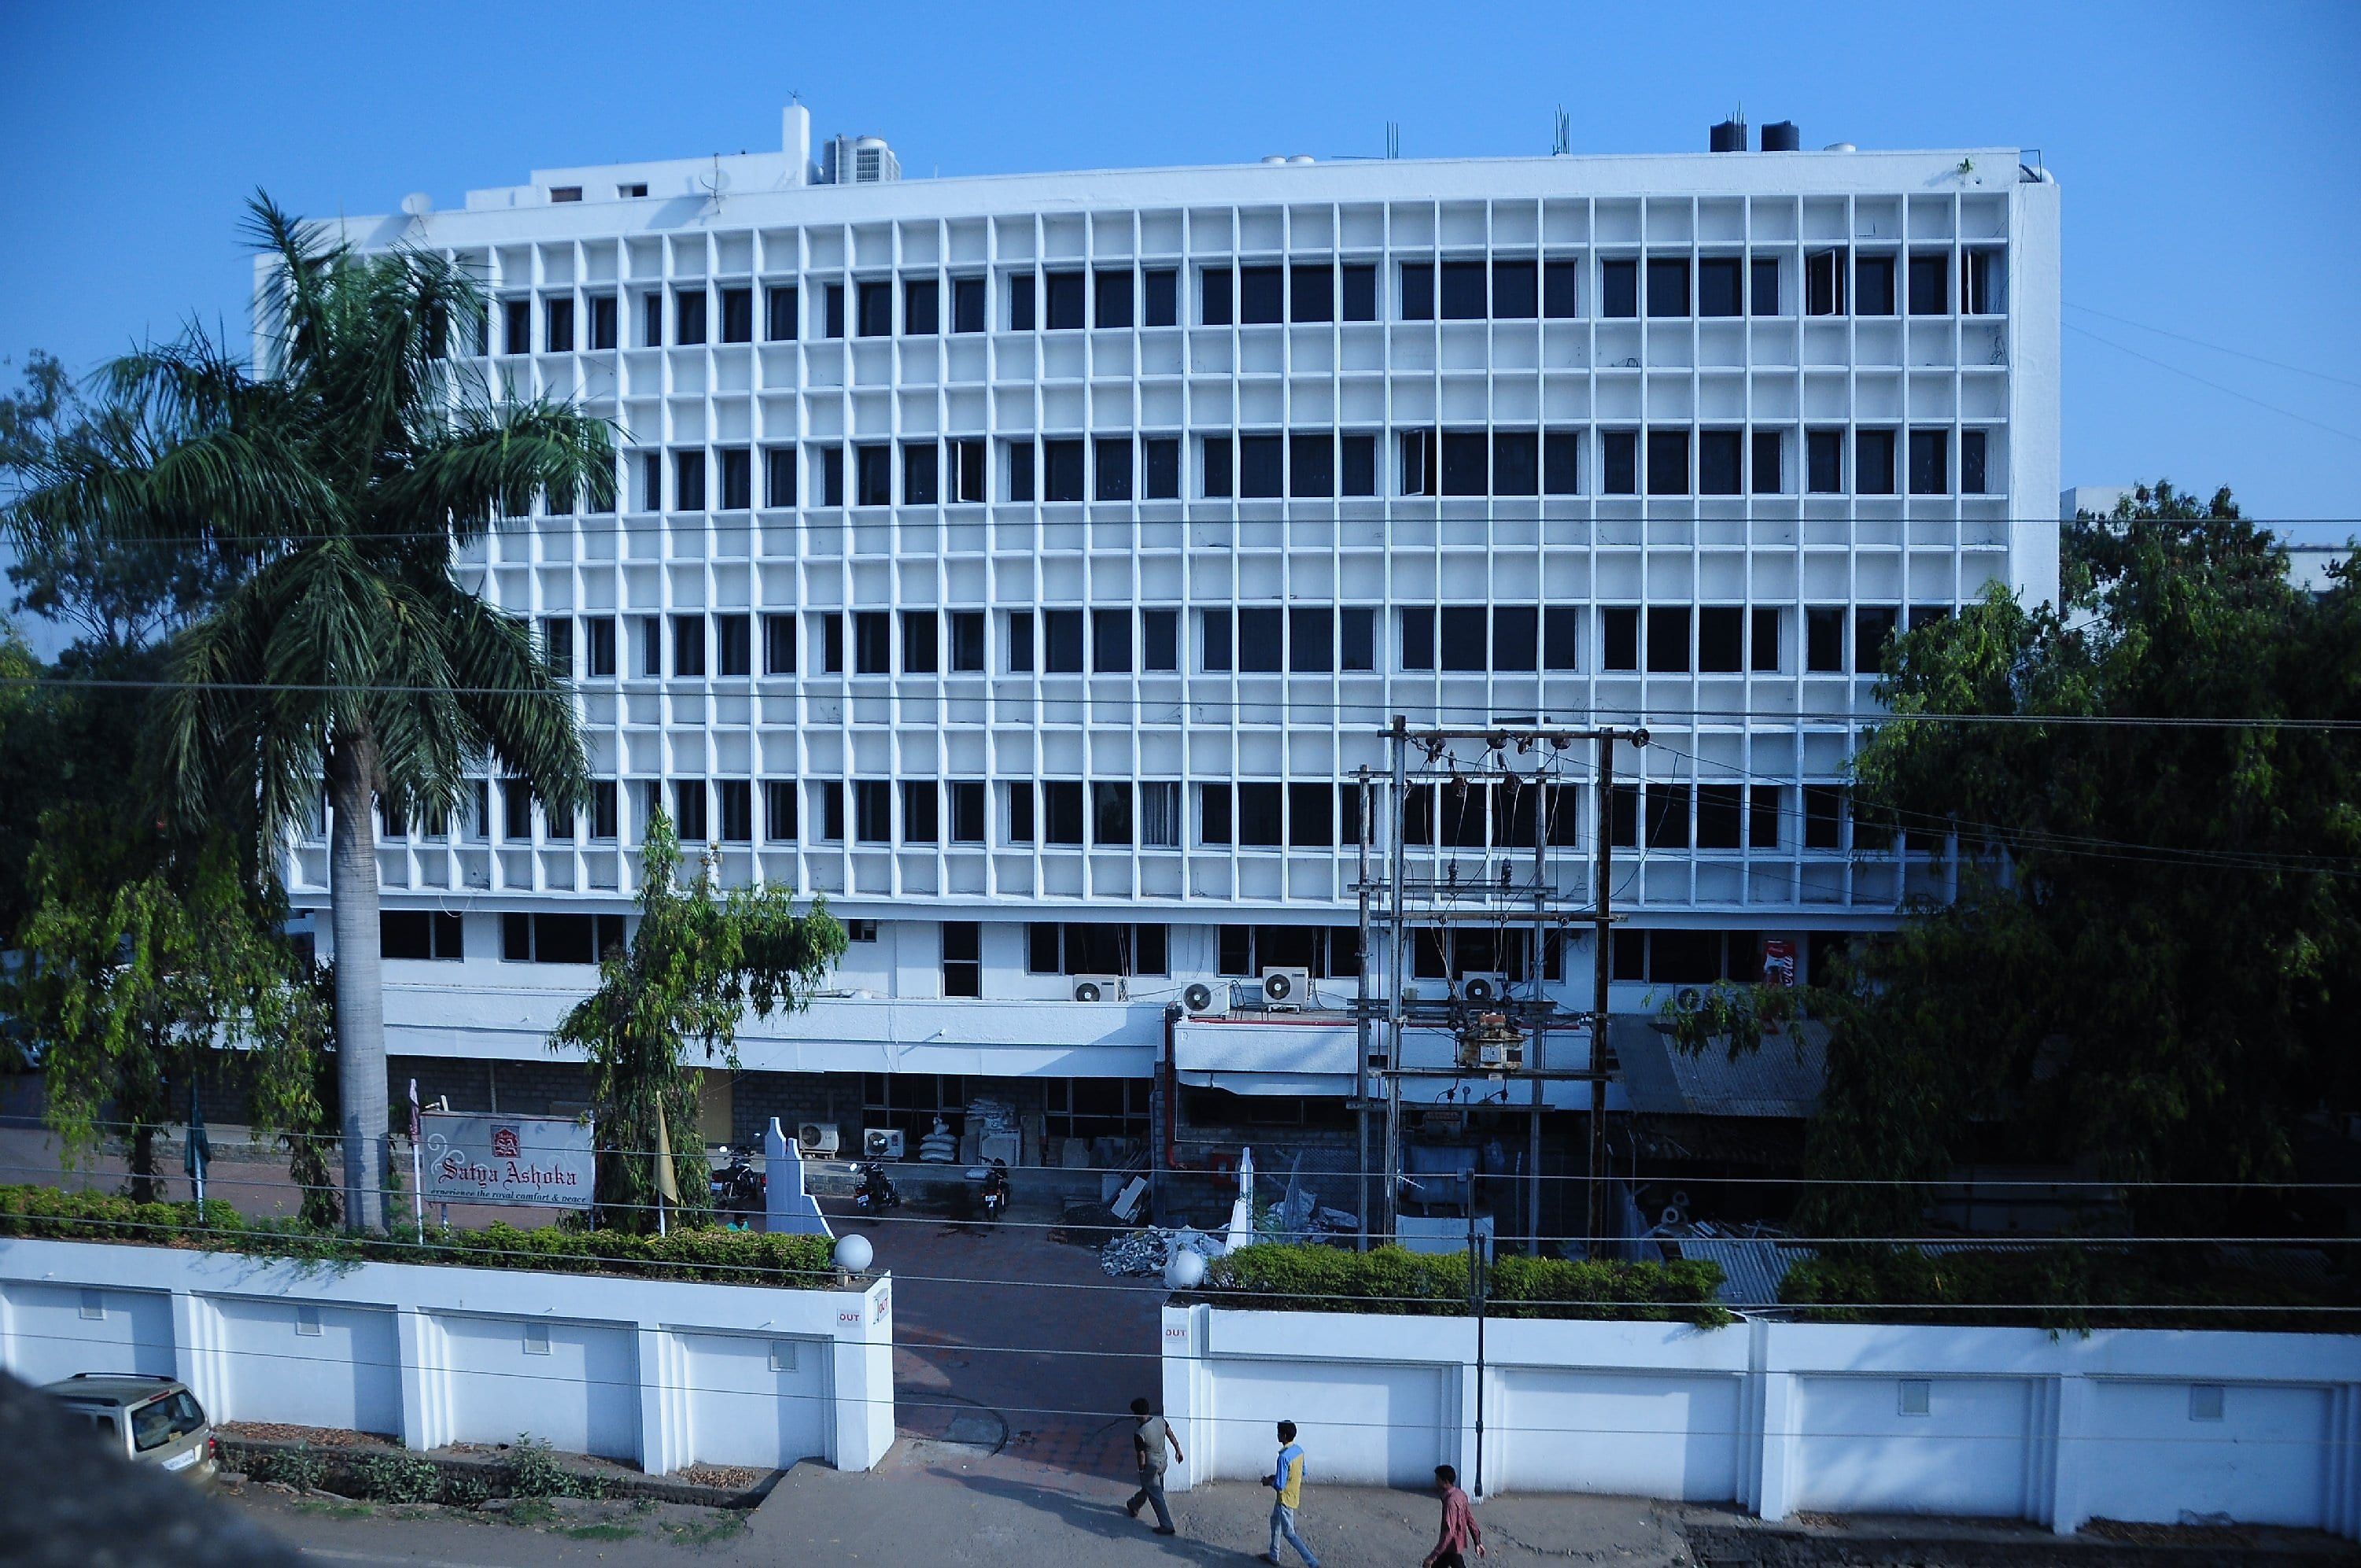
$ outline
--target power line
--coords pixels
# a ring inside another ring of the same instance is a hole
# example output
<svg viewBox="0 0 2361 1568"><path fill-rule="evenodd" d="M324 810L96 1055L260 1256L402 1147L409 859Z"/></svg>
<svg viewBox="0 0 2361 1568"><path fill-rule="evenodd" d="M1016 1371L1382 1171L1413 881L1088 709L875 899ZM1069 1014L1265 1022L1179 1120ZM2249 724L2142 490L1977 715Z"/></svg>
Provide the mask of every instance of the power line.
<svg viewBox="0 0 2361 1568"><path fill-rule="evenodd" d="M2068 308L2210 350L2243 358L2272 367L2312 377L2343 386L2361 388L2361 381L2305 367L2274 359L2119 315L2075 302L2063 302Z"/></svg>
<svg viewBox="0 0 2361 1568"><path fill-rule="evenodd" d="M2143 352L2112 341L2086 329L2069 323L2067 328L2103 345L2239 400L2322 431L2361 444L2361 434L2323 422L2308 416L2269 402Z"/></svg>

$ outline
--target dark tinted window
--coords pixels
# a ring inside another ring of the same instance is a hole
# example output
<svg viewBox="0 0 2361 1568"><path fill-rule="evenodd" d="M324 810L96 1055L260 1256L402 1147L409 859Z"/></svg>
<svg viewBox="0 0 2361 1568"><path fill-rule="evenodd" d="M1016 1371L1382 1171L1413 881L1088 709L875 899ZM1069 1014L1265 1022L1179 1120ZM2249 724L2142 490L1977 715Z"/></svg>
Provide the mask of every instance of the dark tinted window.
<svg viewBox="0 0 2361 1568"><path fill-rule="evenodd" d="M855 673L862 674L883 674L891 673L891 644L892 622L890 615L884 611L858 611L853 615Z"/></svg>
<svg viewBox="0 0 2361 1568"><path fill-rule="evenodd" d="M1080 674L1084 669L1084 616L1080 609L1053 609L1043 612L1046 672L1053 674Z"/></svg>
<svg viewBox="0 0 2361 1568"><path fill-rule="evenodd" d="M1779 261L1774 258L1759 258L1752 260L1749 296L1750 313L1760 316L1774 316L1781 313Z"/></svg>
<svg viewBox="0 0 2361 1568"><path fill-rule="evenodd" d="M1773 495L1784 493L1782 437L1777 431L1756 431L1752 435L1750 487L1753 493Z"/></svg>
<svg viewBox="0 0 2361 1568"><path fill-rule="evenodd" d="M1578 668L1580 615L1572 606L1546 606L1543 612L1543 665L1547 670L1571 671Z"/></svg>
<svg viewBox="0 0 2361 1568"><path fill-rule="evenodd" d="M1697 609L1697 666L1700 673L1739 673L1742 668L1744 613L1740 607L1707 606Z"/></svg>
<svg viewBox="0 0 2361 1568"><path fill-rule="evenodd" d="M1335 317L1334 268L1326 264L1303 264L1290 269L1290 320L1298 323L1316 323L1330 322Z"/></svg>
<svg viewBox="0 0 2361 1568"><path fill-rule="evenodd" d="M1540 494L1540 441L1536 433L1500 432L1494 434L1492 494L1503 496L1531 497Z"/></svg>
<svg viewBox="0 0 2361 1568"><path fill-rule="evenodd" d="M752 291L749 287L721 290L721 340L726 343L743 343L752 341Z"/></svg>
<svg viewBox="0 0 2361 1568"><path fill-rule="evenodd" d="M1487 611L1481 607L1445 606L1440 612L1440 635L1441 668L1450 672L1479 672L1488 667Z"/></svg>
<svg viewBox="0 0 2361 1568"><path fill-rule="evenodd" d="M1630 495L1638 493L1638 433L1629 431L1609 431L1602 434L1602 492L1610 495Z"/></svg>
<svg viewBox="0 0 2361 1568"><path fill-rule="evenodd" d="M1291 673L1329 673L1334 666L1334 612L1327 608L1307 607L1288 609L1288 664Z"/></svg>
<svg viewBox="0 0 2361 1568"><path fill-rule="evenodd" d="M1435 668L1434 630L1434 610L1426 607L1405 607L1400 611L1400 664L1405 671L1427 671Z"/></svg>
<svg viewBox="0 0 2361 1568"><path fill-rule="evenodd" d="M1948 461L1948 432L1938 430L1914 430L1909 434L1909 492L1915 495L1941 495L1949 489Z"/></svg>
<svg viewBox="0 0 2361 1568"><path fill-rule="evenodd" d="M1897 609L1890 606L1862 606L1855 609L1853 665L1856 673L1870 674L1879 670L1895 635L1899 617Z"/></svg>
<svg viewBox="0 0 2361 1568"><path fill-rule="evenodd" d="M1432 320L1434 313L1434 283L1433 266L1430 263L1406 263L1401 267L1402 319L1409 321Z"/></svg>
<svg viewBox="0 0 2361 1568"><path fill-rule="evenodd" d="M1209 609L1201 612L1200 630L1201 663L1203 670L1216 673L1231 671L1234 667L1234 645L1232 616L1229 610Z"/></svg>
<svg viewBox="0 0 2361 1568"><path fill-rule="evenodd" d="M1610 318L1626 318L1638 316L1638 262L1629 258L1606 260L1601 265L1601 315Z"/></svg>
<svg viewBox="0 0 2361 1568"><path fill-rule="evenodd" d="M1143 494L1149 499L1178 499L1180 495L1180 439L1175 437L1152 437L1144 442Z"/></svg>
<svg viewBox="0 0 2361 1568"><path fill-rule="evenodd" d="M1548 433L1543 438L1543 492L1554 496L1573 496L1580 493L1579 477L1580 437L1573 433Z"/></svg>
<svg viewBox="0 0 2361 1568"><path fill-rule="evenodd" d="M1209 325L1226 325L1232 323L1234 315L1233 301L1234 275L1227 268L1207 268L1201 275L1201 315L1202 323Z"/></svg>
<svg viewBox="0 0 2361 1568"><path fill-rule="evenodd" d="M1054 272L1045 275L1045 325L1049 330L1081 329L1085 325L1085 290L1083 274L1077 272Z"/></svg>
<svg viewBox="0 0 2361 1568"><path fill-rule="evenodd" d="M1962 494L1980 495L1987 493L1987 434L1981 431L1962 432L1960 438L1960 489Z"/></svg>
<svg viewBox="0 0 2361 1568"><path fill-rule="evenodd" d="M1238 844L1251 847L1278 847L1281 844L1282 787L1277 783L1240 783L1236 787L1236 828Z"/></svg>
<svg viewBox="0 0 2361 1568"><path fill-rule="evenodd" d="M702 344L706 341L708 297L703 289L684 291L675 295L675 341L684 345Z"/></svg>
<svg viewBox="0 0 2361 1568"><path fill-rule="evenodd" d="M864 337L891 335L893 331L893 285L886 280L862 281L856 285L857 314L856 329L859 335Z"/></svg>
<svg viewBox="0 0 2361 1568"><path fill-rule="evenodd" d="M1699 259L1697 269L1697 313L1700 316L1714 317L1736 316L1742 313L1741 281L1741 261L1736 258L1708 258Z"/></svg>
<svg viewBox="0 0 2361 1568"><path fill-rule="evenodd" d="M1278 673L1282 669L1285 626L1284 612L1279 608L1245 608L1237 611L1238 652L1238 670L1246 673Z"/></svg>
<svg viewBox="0 0 2361 1568"><path fill-rule="evenodd" d="M1442 264L1440 283L1441 315L1447 320L1485 318L1487 312L1486 266L1477 261L1449 261Z"/></svg>
<svg viewBox="0 0 2361 1568"><path fill-rule="evenodd" d="M1539 264L1529 260L1494 261L1491 270L1491 314L1497 319L1522 319L1538 317L1540 311Z"/></svg>
<svg viewBox="0 0 2361 1568"><path fill-rule="evenodd" d="M1009 310L1007 328L1014 331L1031 331L1037 326L1038 298L1038 282L1037 275L1029 272L1012 275L1009 281Z"/></svg>
<svg viewBox="0 0 2361 1568"><path fill-rule="evenodd" d="M1240 268L1239 272L1239 320L1244 324L1265 324L1280 323L1284 317L1284 270L1277 266Z"/></svg>
<svg viewBox="0 0 2361 1568"><path fill-rule="evenodd" d="M985 330L986 301L986 282L978 277L953 280L953 331L960 334L979 333Z"/></svg>
<svg viewBox="0 0 2361 1568"><path fill-rule="evenodd" d="M863 507L883 507L892 505L892 455L890 448L881 444L856 447L856 505Z"/></svg>
<svg viewBox="0 0 2361 1568"><path fill-rule="evenodd" d="M1843 488L1843 454L1842 433L1836 431L1811 431L1806 433L1807 465L1807 489L1813 493L1840 493Z"/></svg>
<svg viewBox="0 0 2361 1568"><path fill-rule="evenodd" d="M1334 438L1326 433L1297 433L1289 437L1289 495L1300 499L1323 499L1335 494Z"/></svg>
<svg viewBox="0 0 2361 1568"><path fill-rule="evenodd" d="M1854 294L1854 313L1865 315L1892 315L1895 307L1895 259L1890 256L1861 256L1855 258Z"/></svg>
<svg viewBox="0 0 2361 1568"><path fill-rule="evenodd" d="M1442 493L1447 496L1483 496L1488 492L1488 456L1487 438L1480 433L1445 433L1442 437Z"/></svg>
<svg viewBox="0 0 2361 1568"><path fill-rule="evenodd" d="M1043 499L1051 502L1083 500L1085 486L1083 442L1079 439L1047 440L1042 444L1043 462Z"/></svg>
<svg viewBox="0 0 2361 1568"><path fill-rule="evenodd" d="M1911 255L1908 263L1908 307L1911 314L1943 314L1948 311L1948 257L1942 254Z"/></svg>
<svg viewBox="0 0 2361 1568"><path fill-rule="evenodd" d="M1149 327L1168 327L1177 324L1177 271L1166 269L1147 271L1143 278L1143 324Z"/></svg>
<svg viewBox="0 0 2361 1568"><path fill-rule="evenodd" d="M1862 430L1856 433L1854 486L1857 493L1867 495L1889 495L1894 493L1894 432L1883 430Z"/></svg>
<svg viewBox="0 0 2361 1568"><path fill-rule="evenodd" d="M1142 668L1151 672L1175 671L1179 668L1178 649L1179 612L1170 609L1158 609L1142 610Z"/></svg>
<svg viewBox="0 0 2361 1568"><path fill-rule="evenodd" d="M1129 270L1100 270L1093 275L1093 325L1100 328L1126 328L1134 324L1135 287L1133 275Z"/></svg>
<svg viewBox="0 0 2361 1568"><path fill-rule="evenodd" d="M913 280L905 285L904 317L904 333L914 335L931 335L940 332L939 285L936 280Z"/></svg>
<svg viewBox="0 0 2361 1568"><path fill-rule="evenodd" d="M1652 317L1676 317L1690 314L1689 264L1686 258L1655 258L1647 262L1647 314Z"/></svg>
<svg viewBox="0 0 2361 1568"><path fill-rule="evenodd" d="M1690 668L1690 609L1686 606L1655 606L1646 610L1646 669L1651 673L1686 673Z"/></svg>
<svg viewBox="0 0 2361 1568"><path fill-rule="evenodd" d="M930 609L902 612L902 669L907 674L932 674L937 672L939 662L939 622L937 612Z"/></svg>
<svg viewBox="0 0 2361 1568"><path fill-rule="evenodd" d="M1098 437L1094 443L1093 498L1103 501L1130 500L1133 491L1133 442L1129 436Z"/></svg>
<svg viewBox="0 0 2361 1568"><path fill-rule="evenodd" d="M1095 674L1132 674L1132 622L1130 610L1123 609L1097 609L1091 612L1091 669Z"/></svg>
<svg viewBox="0 0 2361 1568"><path fill-rule="evenodd" d="M1647 492L1652 495L1676 495L1687 493L1689 488L1688 456L1690 433L1685 430L1665 431L1658 430L1647 433Z"/></svg>
<svg viewBox="0 0 2361 1568"><path fill-rule="evenodd" d="M1554 320L1578 316L1579 289L1579 264L1572 261L1551 261L1544 264L1543 269L1543 314Z"/></svg>
<svg viewBox="0 0 2361 1568"><path fill-rule="evenodd" d="M1239 496L1249 499L1278 498L1283 494L1283 439L1278 434L1257 434L1238 437Z"/></svg>
<svg viewBox="0 0 2361 1568"><path fill-rule="evenodd" d="M1375 634L1376 612L1372 608L1364 607L1346 607L1340 611L1340 667L1346 671L1370 671L1375 669Z"/></svg>
<svg viewBox="0 0 2361 1568"><path fill-rule="evenodd" d="M1500 606L1493 610L1492 668L1497 671L1530 672L1538 668L1541 611L1534 606Z"/></svg>
<svg viewBox="0 0 2361 1568"><path fill-rule="evenodd" d="M1345 265L1342 277L1342 315L1345 322L1377 321L1377 269L1373 264Z"/></svg>
<svg viewBox="0 0 2361 1568"><path fill-rule="evenodd" d="M1639 609L1635 607L1606 607L1601 610L1602 623L1601 663L1603 668L1611 671L1633 671L1639 668Z"/></svg>
<svg viewBox="0 0 2361 1568"><path fill-rule="evenodd" d="M1840 673L1844 666L1844 612L1841 607L1813 606L1805 609L1806 667L1808 673Z"/></svg>
<svg viewBox="0 0 2361 1568"><path fill-rule="evenodd" d="M930 442L906 443L903 449L904 467L904 503L909 505L935 505L939 498L940 457L938 443Z"/></svg>
<svg viewBox="0 0 2361 1568"><path fill-rule="evenodd" d="M1340 446L1341 468L1340 494L1348 497L1368 497L1377 495L1376 465L1377 438L1371 433L1345 434Z"/></svg>
<svg viewBox="0 0 2361 1568"><path fill-rule="evenodd" d="M1736 431L1705 431L1698 433L1698 492L1707 495L1736 495L1741 493L1741 433Z"/></svg>
<svg viewBox="0 0 2361 1568"><path fill-rule="evenodd" d="M1235 457L1231 438L1224 436L1208 436L1203 439L1202 450L1202 493L1208 498L1226 498L1233 495L1235 487Z"/></svg>
<svg viewBox="0 0 2361 1568"><path fill-rule="evenodd" d="M980 610L953 610L950 615L951 642L951 670L955 673L982 673L986 667L985 644L985 613Z"/></svg>

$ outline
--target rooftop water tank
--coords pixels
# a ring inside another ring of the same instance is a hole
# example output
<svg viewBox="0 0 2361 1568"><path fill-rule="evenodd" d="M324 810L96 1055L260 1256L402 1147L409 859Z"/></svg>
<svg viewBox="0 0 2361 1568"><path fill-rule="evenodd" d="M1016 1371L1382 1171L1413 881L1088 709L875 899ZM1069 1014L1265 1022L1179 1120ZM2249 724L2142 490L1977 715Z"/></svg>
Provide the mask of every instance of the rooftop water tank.
<svg viewBox="0 0 2361 1568"><path fill-rule="evenodd" d="M1800 128L1795 122L1784 120L1764 125L1760 130L1760 149L1765 152L1799 150L1800 147Z"/></svg>
<svg viewBox="0 0 2361 1568"><path fill-rule="evenodd" d="M1709 150L1716 152L1744 152L1748 149L1747 125L1741 118L1731 117L1709 128Z"/></svg>

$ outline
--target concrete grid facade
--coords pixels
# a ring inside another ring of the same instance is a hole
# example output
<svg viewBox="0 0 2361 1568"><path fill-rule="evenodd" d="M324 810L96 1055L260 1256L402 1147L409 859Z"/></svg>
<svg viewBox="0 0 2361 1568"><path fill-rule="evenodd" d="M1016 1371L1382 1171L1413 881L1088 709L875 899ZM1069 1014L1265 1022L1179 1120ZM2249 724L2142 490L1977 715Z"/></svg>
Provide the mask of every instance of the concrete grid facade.
<svg viewBox="0 0 2361 1568"><path fill-rule="evenodd" d="M379 850L387 908L457 915L462 959L390 960L391 1045L399 1053L540 1055L533 1026L588 983L573 929L512 916L627 912L646 814L659 803L716 855L724 883L785 883L862 923L830 998L741 1042L750 1068L1094 1078L1146 1076L1182 988L1298 961L1339 992L1353 922L1355 768L1386 773L1388 723L1641 722L1657 743L1621 754L1618 902L1663 945L1618 952L1618 1006L1712 974L1696 933L1719 933L1722 973L1759 965L1759 939L1872 927L1951 884L1950 846L1851 824L1840 790L1885 634L2001 586L2033 601L2056 596L2059 187L2007 149L1364 162L818 184L800 109L782 154L550 172L451 212L348 222L358 243L423 245L481 270L494 301L478 363L500 389L577 400L619 430L618 510L540 510L473 549L467 569L494 604L536 620L573 672L599 801L575 823L553 823L497 778L448 832L388 835ZM1594 828L1588 758L1566 754L1536 778L1535 802L1457 794L1444 757L1418 797L1411 876L1481 883L1541 861L1557 891L1585 900ZM1074 972L1125 973L1123 1001L1071 1002ZM298 901L324 894L324 845L291 855ZM1480 944L1422 966L1490 970L1508 959ZM1587 992L1583 937L1563 970Z"/></svg>

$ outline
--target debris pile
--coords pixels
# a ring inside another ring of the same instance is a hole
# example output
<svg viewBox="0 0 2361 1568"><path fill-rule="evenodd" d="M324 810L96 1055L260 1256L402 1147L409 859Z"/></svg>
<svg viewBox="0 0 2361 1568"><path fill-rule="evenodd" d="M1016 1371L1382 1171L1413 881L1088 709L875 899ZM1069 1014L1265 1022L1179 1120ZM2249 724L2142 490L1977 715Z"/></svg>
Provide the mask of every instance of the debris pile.
<svg viewBox="0 0 2361 1568"><path fill-rule="evenodd" d="M1111 1276L1159 1276L1175 1249L1192 1251L1208 1260L1223 1255L1226 1249L1222 1239L1191 1228L1175 1230L1149 1227L1120 1234L1108 1242L1099 1252L1103 1271Z"/></svg>

